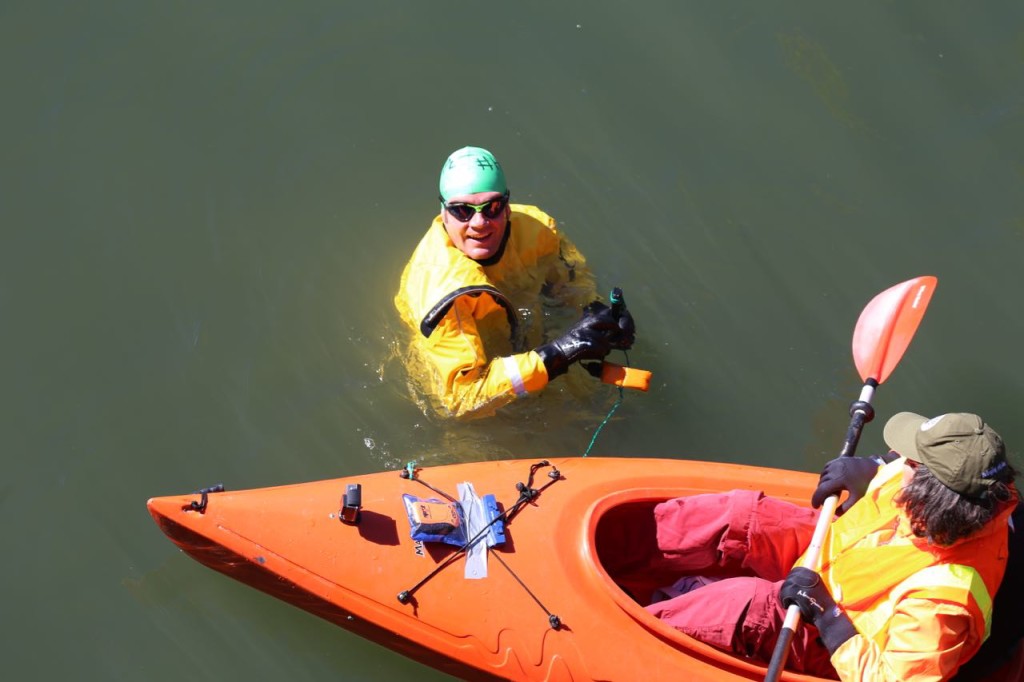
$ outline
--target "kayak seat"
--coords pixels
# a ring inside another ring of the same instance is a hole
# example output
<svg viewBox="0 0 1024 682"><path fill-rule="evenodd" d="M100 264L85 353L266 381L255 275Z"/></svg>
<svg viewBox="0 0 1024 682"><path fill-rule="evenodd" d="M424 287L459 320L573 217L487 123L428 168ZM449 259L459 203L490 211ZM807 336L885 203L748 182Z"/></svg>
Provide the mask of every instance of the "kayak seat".
<svg viewBox="0 0 1024 682"><path fill-rule="evenodd" d="M660 551L657 543L654 507L666 500L660 499L632 501L607 509L598 522L595 535L595 548L601 565L617 585L641 606L648 606L652 601L665 598L664 588L675 584L686 576L698 574L681 571L678 564ZM699 573L700 578L711 580L740 575L735 572L726 573L719 569L706 569Z"/></svg>
<svg viewBox="0 0 1024 682"><path fill-rule="evenodd" d="M659 574L654 560L658 556L653 509L659 500L632 502L613 507L604 513L598 523L595 535L595 547L600 563L615 583L635 601L644 606L654 590L665 583L669 575Z"/></svg>

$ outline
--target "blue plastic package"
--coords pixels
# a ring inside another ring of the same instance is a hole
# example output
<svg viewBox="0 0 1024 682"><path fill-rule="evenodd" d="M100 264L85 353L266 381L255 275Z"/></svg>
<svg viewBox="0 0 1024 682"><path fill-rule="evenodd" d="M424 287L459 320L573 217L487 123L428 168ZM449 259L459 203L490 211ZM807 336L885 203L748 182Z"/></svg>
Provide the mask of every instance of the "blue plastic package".
<svg viewBox="0 0 1024 682"><path fill-rule="evenodd" d="M412 539L425 542L441 542L461 547L467 543L464 516L460 503L431 498L425 499L409 494L402 495L410 525Z"/></svg>

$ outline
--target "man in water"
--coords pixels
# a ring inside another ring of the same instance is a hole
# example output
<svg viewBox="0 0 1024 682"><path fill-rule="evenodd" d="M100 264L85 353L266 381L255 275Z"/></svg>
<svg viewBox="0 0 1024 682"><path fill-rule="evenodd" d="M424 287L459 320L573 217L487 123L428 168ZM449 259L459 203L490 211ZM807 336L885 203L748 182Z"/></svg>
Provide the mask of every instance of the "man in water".
<svg viewBox="0 0 1024 682"><path fill-rule="evenodd" d="M515 399L538 392L580 360L601 360L613 349L630 349L636 332L631 315L622 307L598 303L594 281L582 255L557 227L554 219L533 205L512 204L503 169L492 153L479 147L465 147L452 153L442 165L439 183L440 214L435 217L405 268L394 304L413 334L411 374L439 411L450 416L484 416ZM553 335L544 325L559 307L583 312L579 320L561 335Z"/></svg>

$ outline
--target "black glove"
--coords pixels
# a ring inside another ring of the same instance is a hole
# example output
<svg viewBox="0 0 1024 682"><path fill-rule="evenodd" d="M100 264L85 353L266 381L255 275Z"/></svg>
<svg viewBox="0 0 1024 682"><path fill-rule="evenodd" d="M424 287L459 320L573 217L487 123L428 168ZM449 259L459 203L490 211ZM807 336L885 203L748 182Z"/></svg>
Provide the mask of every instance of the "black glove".
<svg viewBox="0 0 1024 682"><path fill-rule="evenodd" d="M780 588L779 596L784 606L789 607L795 604L799 607L803 619L815 625L826 647L831 655L846 641L858 633L851 620L837 604L826 586L816 572L804 567L797 567L792 569Z"/></svg>
<svg viewBox="0 0 1024 682"><path fill-rule="evenodd" d="M570 365L581 360L599 360L607 356L623 332L608 306L596 301L585 306L581 319L562 336L536 349L545 365L550 380L565 373Z"/></svg>
<svg viewBox="0 0 1024 682"><path fill-rule="evenodd" d="M852 456L837 457L827 462L821 473L817 487L812 496L811 503L814 508L819 508L829 496L840 494L844 490L848 492L848 498L836 509L836 514L841 516L865 494L871 481L877 473L879 466L878 462L872 459Z"/></svg>
<svg viewBox="0 0 1024 682"><path fill-rule="evenodd" d="M623 309L616 317L616 322L618 327L618 331L611 340L611 345L613 349L622 350L629 350L632 346L635 340L635 324L632 316L628 309Z"/></svg>

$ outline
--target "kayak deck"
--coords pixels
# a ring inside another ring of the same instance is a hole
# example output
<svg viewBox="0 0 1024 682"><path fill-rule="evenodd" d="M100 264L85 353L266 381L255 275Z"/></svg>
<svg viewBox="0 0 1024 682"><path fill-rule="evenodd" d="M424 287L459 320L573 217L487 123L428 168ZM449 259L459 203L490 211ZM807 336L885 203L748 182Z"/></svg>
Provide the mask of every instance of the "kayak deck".
<svg viewBox="0 0 1024 682"><path fill-rule="evenodd" d="M535 459L446 465L417 471L413 479L394 471L263 489L154 498L147 503L152 516L171 540L201 563L419 661L465 680L668 680L686 676L693 680L763 680L765 667L705 645L662 623L642 608L654 588L672 584L679 576L653 571L647 558L654 551L654 504L676 497L741 488L763 490L770 495L805 504L818 477L810 474L732 464L673 460L612 458L566 458L539 465ZM493 493L507 512L521 499L520 487L541 491L523 503L506 527L506 542L487 551L487 578L466 578L465 560L452 545L413 542L401 495L439 498L434 489L454 496L458 482L470 481L480 495ZM340 522L339 513L347 486L361 485L362 503L358 525ZM818 679L786 672L783 680ZM536 467L537 477L527 486L530 467Z"/></svg>

